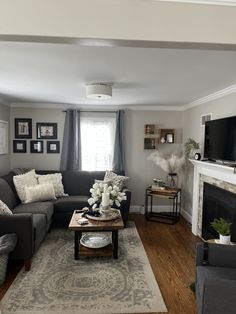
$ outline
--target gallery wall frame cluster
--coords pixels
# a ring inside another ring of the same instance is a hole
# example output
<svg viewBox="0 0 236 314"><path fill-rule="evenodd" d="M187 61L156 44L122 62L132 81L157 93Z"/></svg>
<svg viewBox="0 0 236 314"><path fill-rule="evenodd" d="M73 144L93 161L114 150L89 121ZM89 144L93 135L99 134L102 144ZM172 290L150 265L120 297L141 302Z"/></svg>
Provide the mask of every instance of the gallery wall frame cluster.
<svg viewBox="0 0 236 314"><path fill-rule="evenodd" d="M36 139L32 139L32 119L28 118L15 118L15 138L13 141L13 153L27 153L27 140L31 139L30 140L30 153L42 154L44 151L49 154L56 154L60 153L60 141L57 140L58 135L57 128L57 123L45 122L37 122L35 128L36 126ZM45 144L45 140L47 140Z"/></svg>
<svg viewBox="0 0 236 314"><path fill-rule="evenodd" d="M144 136L145 134L144 141L144 150L149 149L147 150L153 149L157 149L157 145L160 144L173 144L175 141L175 129L170 129L158 128L158 126L154 124L145 124L144 127Z"/></svg>

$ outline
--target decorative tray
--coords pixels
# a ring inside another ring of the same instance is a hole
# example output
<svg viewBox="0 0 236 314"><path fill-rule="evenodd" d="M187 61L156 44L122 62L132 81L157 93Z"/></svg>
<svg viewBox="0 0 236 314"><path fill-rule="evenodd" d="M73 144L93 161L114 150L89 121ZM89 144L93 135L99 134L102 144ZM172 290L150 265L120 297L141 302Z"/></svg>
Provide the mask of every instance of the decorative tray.
<svg viewBox="0 0 236 314"><path fill-rule="evenodd" d="M93 232L95 233L88 233L84 234L80 241L81 244L86 247L89 248L95 249L102 248L110 244L111 243L111 239L108 233L97 233Z"/></svg>
<svg viewBox="0 0 236 314"><path fill-rule="evenodd" d="M103 213L100 217L91 216L88 214L86 214L86 217L89 219L99 221L106 221L113 220L117 219L120 215L120 211L117 209L113 209L112 207L108 213L107 212L105 216Z"/></svg>

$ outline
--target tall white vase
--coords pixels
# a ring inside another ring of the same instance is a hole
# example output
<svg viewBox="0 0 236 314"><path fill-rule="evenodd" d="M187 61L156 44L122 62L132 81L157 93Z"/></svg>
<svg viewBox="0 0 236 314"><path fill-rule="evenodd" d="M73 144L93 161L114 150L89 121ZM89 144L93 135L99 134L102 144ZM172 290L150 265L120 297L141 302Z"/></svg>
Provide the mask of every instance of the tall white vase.
<svg viewBox="0 0 236 314"><path fill-rule="evenodd" d="M224 236L220 234L220 244L226 244L226 245L230 244L230 235L226 236Z"/></svg>

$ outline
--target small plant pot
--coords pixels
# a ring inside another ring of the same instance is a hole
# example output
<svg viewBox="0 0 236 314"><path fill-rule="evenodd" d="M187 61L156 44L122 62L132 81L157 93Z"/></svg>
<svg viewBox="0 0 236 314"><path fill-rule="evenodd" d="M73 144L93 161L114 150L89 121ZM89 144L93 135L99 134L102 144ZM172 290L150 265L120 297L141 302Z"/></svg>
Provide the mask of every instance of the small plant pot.
<svg viewBox="0 0 236 314"><path fill-rule="evenodd" d="M230 235L226 236L224 236L220 234L220 244L226 244L226 245L230 244Z"/></svg>

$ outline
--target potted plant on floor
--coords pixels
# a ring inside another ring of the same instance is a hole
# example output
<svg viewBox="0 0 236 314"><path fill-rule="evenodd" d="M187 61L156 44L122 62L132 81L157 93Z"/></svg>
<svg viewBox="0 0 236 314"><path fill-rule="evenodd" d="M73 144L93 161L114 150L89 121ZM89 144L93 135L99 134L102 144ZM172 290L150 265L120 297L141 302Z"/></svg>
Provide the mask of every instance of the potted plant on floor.
<svg viewBox="0 0 236 314"><path fill-rule="evenodd" d="M230 244L230 239L231 231L230 226L231 228L232 223L226 221L226 220L222 218L216 219L216 217L212 223L211 221L211 226L212 226L214 230L218 232L220 236L220 243L223 244Z"/></svg>

